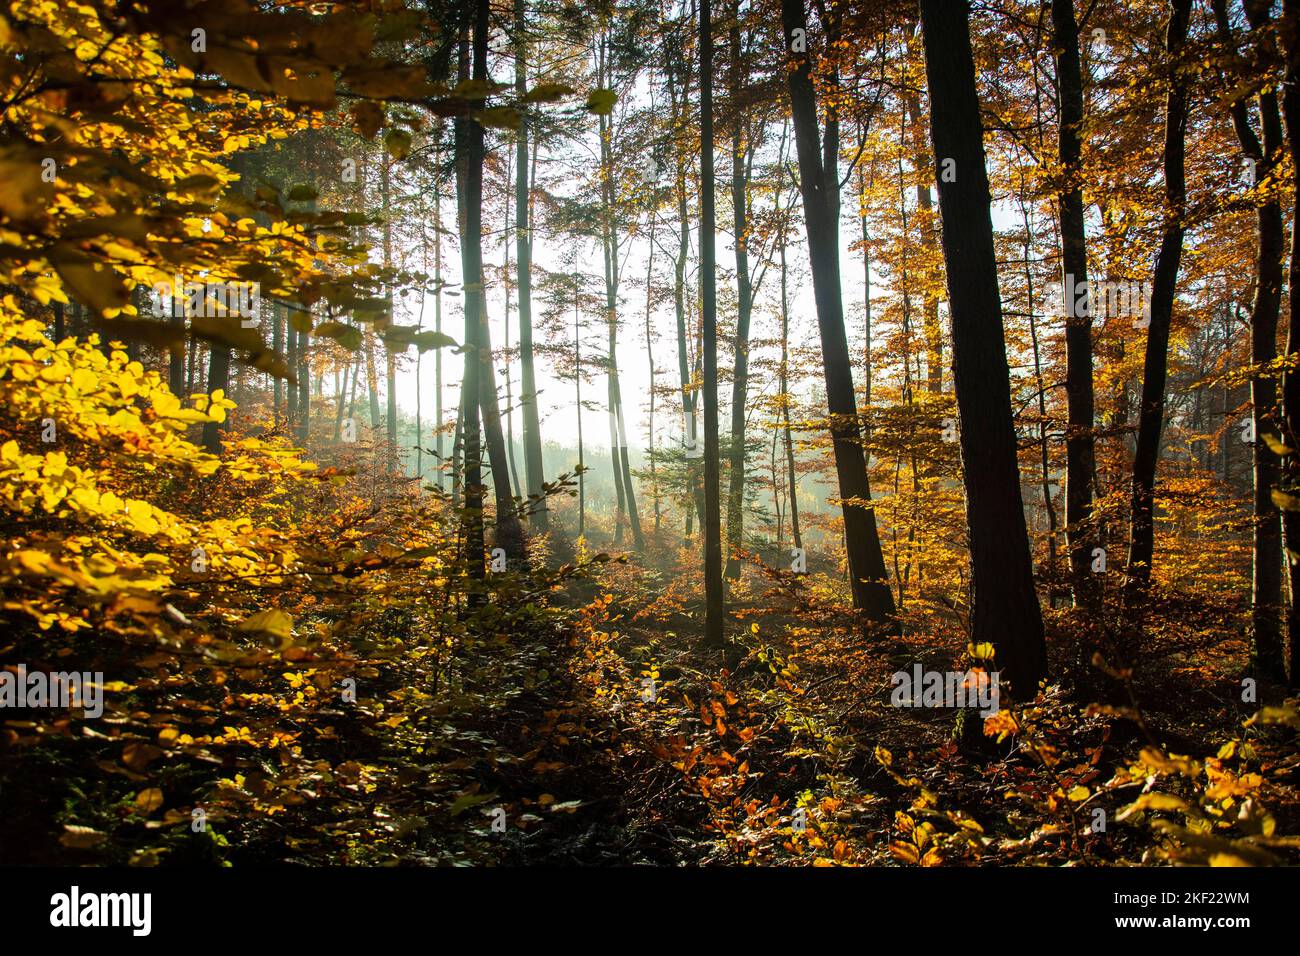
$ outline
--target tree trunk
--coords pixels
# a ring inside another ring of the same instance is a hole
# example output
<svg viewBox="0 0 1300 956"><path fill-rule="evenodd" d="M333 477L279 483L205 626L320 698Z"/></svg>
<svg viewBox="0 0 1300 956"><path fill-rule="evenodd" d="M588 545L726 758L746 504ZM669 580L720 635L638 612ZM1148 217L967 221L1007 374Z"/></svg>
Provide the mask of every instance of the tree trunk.
<svg viewBox="0 0 1300 956"><path fill-rule="evenodd" d="M280 303L272 301L272 339L273 351L278 355L282 354L284 349L284 320ZM273 389L273 420L278 427L280 420L284 389L284 383L279 377L275 377Z"/></svg>
<svg viewBox="0 0 1300 956"><path fill-rule="evenodd" d="M821 341L837 476L844 518L846 553L854 603L874 625L896 631L895 605L880 544L863 449L843 315L838 256L838 178L837 149L830 148L831 128L825 150L820 146L816 99L807 52L791 52L797 66L787 73L815 299ZM786 38L808 33L802 0L781 0Z"/></svg>
<svg viewBox="0 0 1300 956"><path fill-rule="evenodd" d="M482 195L483 147L483 128L467 117L456 117L454 131L456 163L465 326L464 339L464 368L460 399L462 420L463 476L466 562L470 579L482 579L486 573L483 517L484 489L481 472L479 395L481 370L479 313L483 296L481 281L481 245L468 240L473 236L481 237L481 205L473 200ZM486 76L487 0L476 0L474 45L475 75L481 65ZM459 77L462 82L470 77L470 55L466 32L462 31L459 41ZM377 419L377 408L372 404L372 413ZM480 54L480 35L483 41Z"/></svg>
<svg viewBox="0 0 1300 956"><path fill-rule="evenodd" d="M932 114L931 129L936 164L953 341L953 376L960 420L972 578L971 641L993 644L1000 673L1018 700L1032 699L1047 669L1041 612L1035 590L1020 484L990 206L991 202L969 30L969 0L921 0L920 7ZM943 172L955 168L955 177Z"/></svg>
<svg viewBox="0 0 1300 956"><path fill-rule="evenodd" d="M695 514L703 520L704 508L703 491L698 479L698 446L696 398L694 393L688 344L688 331L685 276L689 254L689 232L686 155L684 150L677 150L676 188L679 228L677 253L674 272L674 298L676 321L678 364L683 414L684 444L686 451L685 469L688 495L695 505ZM676 135L684 136L689 98L689 70L674 56L668 63L668 85ZM685 74L679 100L675 81L678 68ZM686 516L686 537L690 538L692 516L689 510Z"/></svg>
<svg viewBox="0 0 1300 956"><path fill-rule="evenodd" d="M1287 49L1286 79L1282 86L1282 100L1288 148L1292 158L1292 192L1300 191L1300 39L1292 32ZM1287 560L1288 603L1286 607L1287 639L1283 649L1285 666L1291 687L1300 686L1300 663L1296 658L1300 640L1300 562ZM1289 360L1300 354L1300 323L1295 319L1296 303L1300 303L1300 229L1293 229L1288 279L1289 295L1293 315L1289 322L1285 349ZM1300 372L1290 368L1282 377L1282 410L1286 433L1283 440L1293 449L1300 448ZM1300 552L1300 512L1284 511L1283 516L1284 543L1287 551ZM1292 24L1300 21L1300 0L1284 0L1284 19Z"/></svg>
<svg viewBox="0 0 1300 956"><path fill-rule="evenodd" d="M748 198L750 145L746 140L747 133L739 108L733 108L732 163L731 191L732 195L737 292L737 325L734 343L734 363L731 407L729 479L727 514L727 543L726 578L734 580L740 576L741 565L737 552L743 542L744 486L746 458L746 419L749 337L753 297L748 254ZM735 0L730 31L732 98L738 101L743 83L739 0Z"/></svg>
<svg viewBox="0 0 1300 956"><path fill-rule="evenodd" d="M575 404L576 408L578 448L578 469L579 509L578 538L585 536L585 517L586 509L585 486L585 457L582 414L583 409L581 391L582 367L580 313L577 290L575 285L574 315Z"/></svg>
<svg viewBox="0 0 1300 956"><path fill-rule="evenodd" d="M298 351L296 372L298 396L298 418L297 441L305 449L309 436L310 420L310 366L308 360L309 332L300 330L298 341ZM310 323L310 313L304 310L303 315Z"/></svg>
<svg viewBox="0 0 1300 956"><path fill-rule="evenodd" d="M1255 440L1253 444L1253 498L1252 665L1258 676L1282 682L1286 677L1280 620L1282 557L1281 524L1271 495L1279 476L1279 460L1264 439L1265 434L1278 435L1276 383L1271 376L1258 374L1260 367L1276 359L1284 253L1284 221L1279 201L1274 196L1260 203L1257 212L1257 253L1255 294L1250 321L1252 354L1251 400ZM1269 90L1258 94L1263 140L1253 129L1248 101L1240 98L1232 105L1232 119L1242 150L1253 170L1252 185L1257 188L1272 174L1281 155L1283 131L1276 92ZM1265 27L1271 18L1268 3L1245 2L1246 14L1252 30ZM1233 41L1225 0L1212 0L1220 38Z"/></svg>
<svg viewBox="0 0 1300 956"><path fill-rule="evenodd" d="M211 342L209 350L209 369L204 390L209 393L219 389L225 390L228 386L231 355L230 347ZM220 454L222 436L229 418L226 423L205 422L202 431L202 442L205 450L211 454Z"/></svg>
<svg viewBox="0 0 1300 956"><path fill-rule="evenodd" d="M917 208L917 221L926 257L922 271L925 280L923 330L926 343L927 391L931 394L942 394L944 346L938 308L940 300L934 288L937 277L936 261L940 255L937 223L933 209L933 199L930 185L923 173L916 186ZM914 165L917 170L932 173L921 132L921 111L919 97L914 91L907 97L907 107L912 125L915 149Z"/></svg>
<svg viewBox="0 0 1300 956"><path fill-rule="evenodd" d="M443 396L444 388L443 377L442 348L435 349L435 447L437 459L437 485L440 491L444 489L444 440L443 435L444 423ZM441 183L440 179L435 182L434 210L435 252L435 331L442 333L442 250ZM441 137L441 127L438 128L439 138Z"/></svg>
<svg viewBox="0 0 1300 956"><path fill-rule="evenodd" d="M386 433L388 445L386 464L389 469L397 470L399 459L397 444L396 354L393 347L385 342L386 382ZM390 163L387 157L381 157L381 204L384 218L383 233L383 265L386 270L392 267L390 205L390 182L391 176ZM385 297L387 301L387 316L384 320L385 328L394 325L392 281L385 279Z"/></svg>
<svg viewBox="0 0 1300 956"><path fill-rule="evenodd" d="M708 645L720 646L724 638L725 597L722 574L719 468L720 462L717 380L717 344L714 168L712 100L712 29L710 0L700 0L700 152L701 174L700 198L701 212L699 234L702 305L702 338L704 433L704 577L706 609L704 639Z"/></svg>
<svg viewBox="0 0 1300 956"><path fill-rule="evenodd" d="M531 284L532 246L528 152L529 146L528 109L522 111L516 145L516 269L518 296L519 333L525 472L527 494L533 501L530 522L535 531L544 532L549 526L549 515L543 494L544 474L536 386L531 305ZM524 36L526 28L525 0L515 0L516 58L515 87L517 96L522 97L526 91L527 62Z"/></svg>
<svg viewBox="0 0 1300 956"><path fill-rule="evenodd" d="M1164 147L1165 192L1168 211L1154 269L1136 451L1133 465L1129 552L1127 565L1126 602L1130 604L1144 593L1150 582L1154 545L1154 485L1163 424L1170 329L1183 243L1185 196L1184 158L1187 111L1186 80L1176 73L1171 62ZM1192 0L1170 0L1171 15L1166 33L1166 51L1171 61L1183 50Z"/></svg>
<svg viewBox="0 0 1300 956"><path fill-rule="evenodd" d="M1101 595L1100 580L1092 571L1093 552L1098 540L1092 516L1092 491L1095 478L1094 403L1091 308L1079 315L1073 290L1088 280L1084 209L1081 184L1081 129L1083 121L1083 93L1078 31L1072 0L1051 0L1059 100L1058 156L1062 178L1057 197L1061 227L1062 283L1065 291L1068 424L1066 435L1066 534L1075 606L1092 613L1098 609Z"/></svg>
<svg viewBox="0 0 1300 956"><path fill-rule="evenodd" d="M461 120L461 127L465 150L464 232L461 241L467 333L473 332L473 347L468 353L469 364L475 366L473 377L467 386L466 448L467 466L471 448L478 454L478 421L480 417L495 491L497 543L517 566L526 562L525 541L513 500L493 371L491 341L486 309L482 245L483 180L485 153L484 128L478 122ZM477 0L473 40L473 79L488 82L487 50L489 23L489 0ZM478 398L479 413L471 414L475 394ZM467 493L474 476L466 475Z"/></svg>
<svg viewBox="0 0 1300 956"><path fill-rule="evenodd" d="M287 367L296 379L298 363L298 332L292 321L287 309L281 304L280 311L285 323L287 340L285 355ZM286 387L287 391L287 413L288 435L294 436L298 419L298 391L294 383L288 383Z"/></svg>

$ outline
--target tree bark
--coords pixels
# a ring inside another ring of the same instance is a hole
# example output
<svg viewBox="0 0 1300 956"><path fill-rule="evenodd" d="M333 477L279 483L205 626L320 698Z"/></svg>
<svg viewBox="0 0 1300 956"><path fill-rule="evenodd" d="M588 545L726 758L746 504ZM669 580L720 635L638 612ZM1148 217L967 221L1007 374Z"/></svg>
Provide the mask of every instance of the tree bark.
<svg viewBox="0 0 1300 956"><path fill-rule="evenodd" d="M740 576L741 565L737 552L743 542L746 418L749 339L753 297L748 251L748 189L750 174L748 161L752 147L746 140L747 132L739 107L733 105L732 166L731 185L737 289L737 323L733 351L733 383L731 404L726 575L729 580ZM738 101L743 83L739 0L735 0L730 31L731 63L731 90L733 101Z"/></svg>
<svg viewBox="0 0 1300 956"><path fill-rule="evenodd" d="M1286 70L1282 98L1286 136L1292 160L1292 191L1300 190L1300 38L1292 31L1286 50ZM1300 686L1300 663L1297 659L1297 650L1300 645L1300 564L1288 555L1287 567L1289 600L1286 606L1287 636L1283 649L1284 665L1292 687ZM1289 298L1293 315L1289 323L1285 349L1288 359L1295 360L1300 354L1300 323L1295 319L1296 303L1300 303L1300 229L1293 229L1288 278ZM1300 372L1289 368L1282 376L1282 412L1286 433L1284 437L1289 448L1300 449ZM1283 532L1286 552L1300 552L1300 512L1284 511L1283 516ZM1284 0L1284 19L1293 24L1300 21L1300 0Z"/></svg>
<svg viewBox="0 0 1300 956"><path fill-rule="evenodd" d="M1098 540L1092 514L1092 491L1095 478L1094 400L1091 308L1077 315L1076 297L1068 292L1089 280L1085 235L1085 217L1081 183L1081 129L1083 121L1083 92L1078 31L1072 0L1051 0L1059 103L1058 156L1062 179L1057 197L1061 227L1062 281L1065 292L1067 406L1066 531L1074 604L1085 611L1096 612L1101 598L1100 578L1092 572L1093 552Z"/></svg>
<svg viewBox="0 0 1300 956"><path fill-rule="evenodd" d="M518 297L523 430L526 488L528 496L533 500L530 523L536 531L545 532L549 525L549 515L543 494L544 474L536 385L531 304L532 244L528 153L529 147L529 112L523 108L516 144L516 270ZM527 27L524 0L515 0L514 11L516 38L516 55L515 86L517 96L522 97L526 91L527 68L525 34Z"/></svg>
<svg viewBox="0 0 1300 956"><path fill-rule="evenodd" d="M724 638L725 595L722 576L719 468L720 464L718 399L715 232L716 228L713 125L712 108L713 62L711 8L710 0L700 0L700 114L701 212L699 242L702 303L702 337L704 436L704 578L706 607L705 642L720 647Z"/></svg>
<svg viewBox="0 0 1300 956"><path fill-rule="evenodd" d="M1154 486L1163 425L1170 330L1184 235L1185 187L1184 161L1187 114L1186 80L1177 75L1170 61L1170 86L1167 98L1164 156L1166 219L1154 269L1136 451L1133 466L1129 549L1125 601L1131 606L1149 587L1154 546ZM1171 14L1166 33L1166 51L1171 62L1178 56L1185 43L1192 0L1170 0Z"/></svg>
<svg viewBox="0 0 1300 956"><path fill-rule="evenodd" d="M1272 376L1259 374L1259 368L1276 359L1284 257L1284 222L1280 202L1272 195L1257 208L1257 251L1255 295L1251 315L1252 362L1256 370L1251 379L1251 397L1254 432L1253 457L1252 626L1252 661L1255 672L1268 680L1285 681L1286 673L1279 615L1281 604L1282 547L1280 518L1271 496L1279 477L1279 460L1264 438L1265 434L1278 435L1277 388ZM1243 152L1253 171L1252 186L1258 188L1274 173L1281 154L1283 133L1277 93L1269 89L1257 95L1263 141L1252 126L1248 101L1239 98L1232 106L1232 122ZM1270 3L1245 1L1246 17L1252 29L1264 28L1271 20ZM1227 41L1233 40L1225 0L1213 0L1212 4L1220 36Z"/></svg>
<svg viewBox="0 0 1300 956"><path fill-rule="evenodd" d="M465 558L470 579L483 579L486 573L483 513L484 493L481 470L479 393L482 362L479 313L483 308L481 245L468 240L473 236L481 236L481 203L473 201L476 195L481 201L484 145L482 127L467 117L457 117L454 122L458 203L465 327L464 338L464 368L460 398L462 429ZM476 0L474 40L474 73L482 65L486 76L486 41L488 6L486 0ZM470 77L470 51L466 31L462 30L459 41L458 74L462 81ZM372 402L372 416L378 411Z"/></svg>
<svg viewBox="0 0 1300 956"><path fill-rule="evenodd" d="M834 132L829 123L826 142L820 144L816 99L807 52L791 52L795 67L787 73L817 315L821 339L827 398L839 490L842 501L847 562L854 603L877 626L896 631L895 607L877 529L861 435L843 315L838 255L838 171ZM801 29L806 37L807 23L802 0L782 0L782 13L787 42Z"/></svg>
<svg viewBox="0 0 1300 956"><path fill-rule="evenodd" d="M1041 611L1035 590L1020 484L990 206L991 202L969 30L969 0L921 0L920 7L932 114L931 131L935 154L952 329L954 385L960 420L972 578L971 641L993 645L1000 674L1018 700L1032 699L1047 668Z"/></svg>
<svg viewBox="0 0 1300 956"><path fill-rule="evenodd" d="M491 338L487 319L482 247L483 181L485 153L484 127L476 121L462 119L461 128L466 160L464 170L465 193L462 246L463 282L468 337L472 331L474 348L467 352L469 365L474 366L472 380L467 380L466 424L467 492L475 477L468 472L471 447L478 454L477 425L481 422L495 493L497 543L517 566L526 562L526 546L521 524L514 506L493 371ZM477 0L473 36L473 79L488 82L487 48L489 25L489 0ZM472 415L470 410L477 394L478 411Z"/></svg>

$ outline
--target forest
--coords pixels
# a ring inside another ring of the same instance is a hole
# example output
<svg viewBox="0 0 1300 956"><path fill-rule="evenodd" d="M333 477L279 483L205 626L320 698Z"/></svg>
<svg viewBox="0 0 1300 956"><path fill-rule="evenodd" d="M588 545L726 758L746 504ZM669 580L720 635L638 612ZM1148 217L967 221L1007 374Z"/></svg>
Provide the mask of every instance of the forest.
<svg viewBox="0 0 1300 956"><path fill-rule="evenodd" d="M0 867L349 867L1271 867L1300 863L1300 331L1290 307L1300 295L1300 0L4 0L0 24Z"/></svg>

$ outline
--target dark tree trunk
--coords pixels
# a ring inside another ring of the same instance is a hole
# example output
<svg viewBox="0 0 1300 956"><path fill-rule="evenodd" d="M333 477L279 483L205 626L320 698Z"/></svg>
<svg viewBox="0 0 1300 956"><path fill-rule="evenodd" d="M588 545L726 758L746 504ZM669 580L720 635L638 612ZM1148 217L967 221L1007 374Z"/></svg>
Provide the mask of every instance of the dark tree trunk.
<svg viewBox="0 0 1300 956"><path fill-rule="evenodd" d="M731 183L737 288L737 325L734 344L734 363L731 407L729 479L727 513L727 543L726 578L733 579L739 577L741 566L737 553L743 542L746 418L749 340L753 295L748 253L748 189L750 173L748 158L752 147L746 140L747 133L740 110L734 107L732 146L732 176ZM739 0L733 6L733 22L730 29L732 101L738 101L743 82Z"/></svg>
<svg viewBox="0 0 1300 956"><path fill-rule="evenodd" d="M209 369L204 391L210 393L218 389L227 389L229 385L229 375L231 356L231 348L212 341L209 348ZM222 437L227 423L205 422L202 431L202 442L205 450L212 454L220 454Z"/></svg>
<svg viewBox="0 0 1300 956"><path fill-rule="evenodd" d="M178 340L172 347L169 354L168 374L169 390L178 397L184 395L186 366L185 327L185 318L183 310L179 309L176 300L171 300L170 306L171 314L167 320L177 330ZM275 378L275 387L277 391L281 388L281 379ZM60 305L58 314L61 326L62 314ZM277 345L275 349L277 353L281 351L281 346ZM278 401L276 407L278 415Z"/></svg>
<svg viewBox="0 0 1300 956"><path fill-rule="evenodd" d="M474 365L472 381L467 380L466 424L467 492L475 477L469 474L471 450L478 456L478 428L480 416L495 493L497 543L517 566L526 561L525 543L521 525L514 506L492 364L492 349L486 311L482 246L482 211L485 146L483 126L476 122L461 120L461 128L466 157L465 170L464 233L462 240L467 337L472 333L474 348L467 352L467 377ZM487 56L489 3L485 0L478 0L473 37L473 79L488 81ZM471 415L472 397L478 395L478 412Z"/></svg>
<svg viewBox="0 0 1300 956"><path fill-rule="evenodd" d="M1092 490L1095 477L1094 404L1091 309L1077 315L1076 297L1068 292L1088 281L1084 210L1081 183L1081 130L1083 119L1083 93L1078 30L1072 0L1052 0L1052 15L1059 101L1058 155L1062 179L1057 196L1061 229L1062 281L1066 294L1066 384L1068 408L1066 498L1066 534L1075 606L1096 612L1100 599L1100 580L1091 569L1097 537L1092 515Z"/></svg>
<svg viewBox="0 0 1300 956"><path fill-rule="evenodd" d="M1169 61L1170 83L1167 101L1164 153L1165 190L1168 212L1154 269L1136 451L1133 465L1129 552L1127 564L1126 600L1130 605L1145 592L1150 582L1154 545L1154 486L1163 425L1170 330L1184 235L1185 181L1184 162L1187 103L1186 83ZM1179 55L1185 43L1192 0L1171 0L1171 14L1166 35L1166 51L1171 62Z"/></svg>
<svg viewBox="0 0 1300 956"><path fill-rule="evenodd" d="M1293 191L1300 190L1300 38L1292 32L1287 50L1286 72L1282 100L1288 146L1292 159ZM1300 663L1296 658L1300 637L1300 563L1287 560L1289 602L1286 607L1287 633L1283 649L1285 669L1292 687L1300 686ZM1288 280L1292 316L1289 323L1285 350L1289 360L1300 354L1300 324L1295 317L1296 303L1300 303L1300 229L1293 228ZM1285 442L1292 449L1300 447L1300 373L1293 369L1284 373L1282 380L1282 410L1285 427ZM1284 511L1283 516L1284 541L1287 550L1300 552L1300 512ZM1293 24L1300 21L1300 0L1284 0L1284 19Z"/></svg>
<svg viewBox="0 0 1300 956"><path fill-rule="evenodd" d="M701 258L703 394L704 426L704 575L706 608L705 641L712 645L721 645L724 637L725 596L722 575L719 469L720 461L717 383L717 343L714 173L712 99L712 32L710 0L700 0L700 46L701 212L699 241Z"/></svg>
<svg viewBox="0 0 1300 956"><path fill-rule="evenodd" d="M922 271L927 280L924 296L923 330L926 344L927 390L930 394L942 394L944 344L939 316L939 299L930 280L936 278L937 266L935 262L939 255L938 225L933 209L933 199L930 184L924 176L918 180L916 188L917 206L917 223L925 250L926 257ZM912 125L916 151L914 163L917 170L931 171L929 158L926 154L921 127L922 118L919 96L913 92L907 99L907 107Z"/></svg>
<svg viewBox="0 0 1300 956"><path fill-rule="evenodd" d="M894 601L880 544L863 449L843 314L838 257L838 173L832 124L828 124L826 144L820 143L816 99L807 52L790 52L796 67L787 72L815 299L821 341L837 476L843 511L847 561L855 608L862 609L876 626L896 630ZM787 43L797 30L808 32L803 0L782 0L782 14Z"/></svg>
<svg viewBox="0 0 1300 956"><path fill-rule="evenodd" d="M1265 434L1278 435L1276 383L1271 376L1255 374L1251 380L1251 399L1255 441L1253 445L1253 510L1252 655L1255 672L1269 680L1284 681L1286 676L1279 615L1281 600L1282 546L1280 517L1271 497L1279 475L1279 460L1264 439ZM1258 368L1276 359L1284 257L1284 222L1279 200L1274 196L1260 203L1257 213L1257 279L1251 317L1252 363ZM1251 163L1255 188L1272 175L1281 155L1283 131L1276 91L1260 92L1258 99L1263 141L1252 126L1248 101L1240 98L1232 106L1232 120L1244 154ZM1271 18L1269 3L1246 1L1246 14L1252 30L1265 27ZM1212 0L1220 38L1233 41L1225 0Z"/></svg>
<svg viewBox="0 0 1300 956"><path fill-rule="evenodd" d="M932 114L931 129L936 164L952 329L954 384L959 413L972 572L971 640L994 645L999 671L1018 700L1031 699L1047 669L1041 612L1035 589L1020 484L990 206L991 202L969 31L969 0L921 0L920 7ZM955 176L944 176L943 167L955 168Z"/></svg>

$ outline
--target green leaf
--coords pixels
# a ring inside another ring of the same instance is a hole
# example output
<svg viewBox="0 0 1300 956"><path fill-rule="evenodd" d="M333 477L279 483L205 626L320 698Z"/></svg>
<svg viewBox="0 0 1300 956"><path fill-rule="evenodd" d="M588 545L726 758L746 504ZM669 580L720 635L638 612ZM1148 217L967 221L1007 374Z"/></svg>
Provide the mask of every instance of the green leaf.
<svg viewBox="0 0 1300 956"><path fill-rule="evenodd" d="M395 159L399 161L403 160L409 155L412 143L411 133L401 130L391 130L385 135L384 145L387 152Z"/></svg>
<svg viewBox="0 0 1300 956"><path fill-rule="evenodd" d="M554 83L543 83L535 86L525 94L521 101L526 103L555 102L566 96L570 95L574 92L573 88L564 84Z"/></svg>
<svg viewBox="0 0 1300 956"><path fill-rule="evenodd" d="M456 340L444 333L433 331L421 332L413 336L412 342L418 349L422 353L431 349L457 346Z"/></svg>
<svg viewBox="0 0 1300 956"><path fill-rule="evenodd" d="M607 115L612 112L618 98L616 93L607 89L597 89L588 96L586 103L587 110L598 115Z"/></svg>

